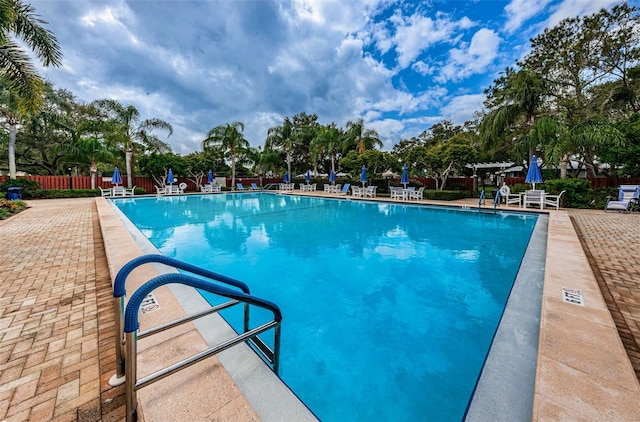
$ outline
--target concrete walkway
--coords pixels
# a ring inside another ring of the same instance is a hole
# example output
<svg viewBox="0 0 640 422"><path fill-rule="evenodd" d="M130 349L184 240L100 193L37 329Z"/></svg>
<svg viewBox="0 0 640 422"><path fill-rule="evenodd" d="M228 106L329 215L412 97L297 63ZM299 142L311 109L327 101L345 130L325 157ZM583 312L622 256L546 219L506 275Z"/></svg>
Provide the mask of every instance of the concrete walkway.
<svg viewBox="0 0 640 422"><path fill-rule="evenodd" d="M31 208L0 223L0 420L5 421L105 421L122 420L124 416L124 387L110 388L107 381L114 371L113 341L114 336L111 300L111 278L106 260L99 222L93 198L27 201ZM636 372L640 375L640 354L637 346L640 341L640 257L637 253L640 248L640 214L610 214L599 211L570 210L569 214L582 240L587 255Z"/></svg>

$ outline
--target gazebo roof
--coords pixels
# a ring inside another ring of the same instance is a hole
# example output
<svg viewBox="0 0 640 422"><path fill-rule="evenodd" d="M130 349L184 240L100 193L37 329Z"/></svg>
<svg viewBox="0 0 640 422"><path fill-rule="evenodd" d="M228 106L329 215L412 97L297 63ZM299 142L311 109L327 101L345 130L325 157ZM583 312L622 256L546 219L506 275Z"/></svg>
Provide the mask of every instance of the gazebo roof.
<svg viewBox="0 0 640 422"><path fill-rule="evenodd" d="M479 163L467 164L466 166L467 168L476 169L485 169L498 168L502 169L510 167L515 163L513 162L492 162L488 163Z"/></svg>

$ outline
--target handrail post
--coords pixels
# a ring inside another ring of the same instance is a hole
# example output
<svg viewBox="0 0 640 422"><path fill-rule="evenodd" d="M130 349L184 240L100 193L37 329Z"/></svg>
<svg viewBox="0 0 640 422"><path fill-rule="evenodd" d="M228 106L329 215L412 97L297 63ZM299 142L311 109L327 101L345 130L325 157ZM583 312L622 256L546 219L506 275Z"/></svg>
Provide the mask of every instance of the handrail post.
<svg viewBox="0 0 640 422"><path fill-rule="evenodd" d="M273 370L277 376L279 374L279 363L280 353L281 331L281 323L278 323L274 329L274 349L273 366Z"/></svg>
<svg viewBox="0 0 640 422"><path fill-rule="evenodd" d="M109 381L109 385L113 387L118 386L125 382L125 349L124 351L125 341L123 327L122 315L124 312L124 296L119 297L114 297L113 301L115 314L115 331L116 364L116 374L112 375Z"/></svg>
<svg viewBox="0 0 640 422"><path fill-rule="evenodd" d="M125 390L126 412L126 422L133 422L137 421L137 395L136 391L137 373L137 330L125 334L126 340L126 355L129 357L126 362Z"/></svg>

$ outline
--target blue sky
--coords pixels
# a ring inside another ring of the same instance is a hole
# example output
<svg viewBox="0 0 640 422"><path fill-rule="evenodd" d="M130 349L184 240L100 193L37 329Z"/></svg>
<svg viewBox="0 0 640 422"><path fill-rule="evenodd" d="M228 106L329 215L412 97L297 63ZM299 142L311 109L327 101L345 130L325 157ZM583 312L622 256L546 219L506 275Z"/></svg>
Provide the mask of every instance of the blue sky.
<svg viewBox="0 0 640 422"><path fill-rule="evenodd" d="M245 124L245 136L253 146L263 145L267 129L300 112L317 113L321 124L335 123L343 127L347 121L363 118L367 128L377 129L387 151L399 140L416 136L444 118L461 124L482 109L483 92L502 71L527 53L531 38L565 18L586 15L622 2L614 0L406 1L376 0L273 1L257 0L192 1L186 0L24 0L32 5L56 35L63 51L63 67L41 69L42 74L58 88L68 89L84 103L107 97L138 108L142 118L160 118L172 124L175 134L165 139L180 155L201 150L201 142L212 127L237 120Z"/></svg>

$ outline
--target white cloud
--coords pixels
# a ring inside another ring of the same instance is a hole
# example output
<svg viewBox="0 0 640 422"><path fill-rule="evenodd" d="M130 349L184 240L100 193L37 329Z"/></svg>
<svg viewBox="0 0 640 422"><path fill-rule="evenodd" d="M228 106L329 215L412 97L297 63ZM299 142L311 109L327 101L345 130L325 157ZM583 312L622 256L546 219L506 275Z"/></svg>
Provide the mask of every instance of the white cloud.
<svg viewBox="0 0 640 422"><path fill-rule="evenodd" d="M448 62L442 67L436 80L443 83L450 81L459 81L471 75L483 72L486 72L488 66L493 62L497 55L501 39L493 30L482 28L475 33L468 46L463 44L460 48L451 49Z"/></svg>
<svg viewBox="0 0 640 422"><path fill-rule="evenodd" d="M527 0L513 0L504 8L507 16L507 21L504 26L504 30L509 33L512 33L521 27L524 22L535 16L545 8L552 0L539 0L535 1Z"/></svg>
<svg viewBox="0 0 640 422"><path fill-rule="evenodd" d="M474 113L483 109L483 103L486 97L484 94L469 94L467 95L461 95L454 97L444 106L440 108L440 112L443 118L451 121L455 124L463 124L465 121L472 120Z"/></svg>
<svg viewBox="0 0 640 422"><path fill-rule="evenodd" d="M564 0L557 5L553 13L545 22L544 27L552 27L556 25L564 19L579 16L586 16L597 12L604 8L608 8L613 5L621 3L621 0L595 0L591 1L579 0Z"/></svg>
<svg viewBox="0 0 640 422"><path fill-rule="evenodd" d="M440 43L451 43L457 38L457 31L469 28L475 24L468 18L464 17L459 20L453 20L448 16L439 14L435 19L418 13L406 16L397 11L388 21L393 24L394 35L390 36L387 29L383 30L380 24L376 26L374 39L379 43L378 47L383 54L394 46L397 54L397 61L399 69L404 69L411 65L420 54L434 45Z"/></svg>

